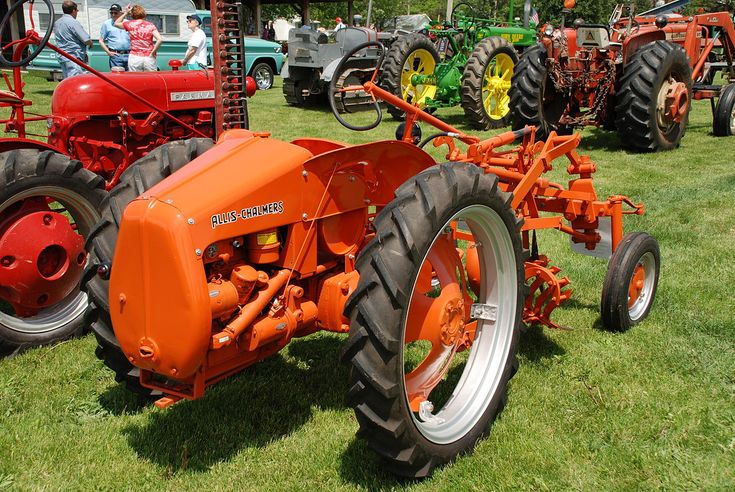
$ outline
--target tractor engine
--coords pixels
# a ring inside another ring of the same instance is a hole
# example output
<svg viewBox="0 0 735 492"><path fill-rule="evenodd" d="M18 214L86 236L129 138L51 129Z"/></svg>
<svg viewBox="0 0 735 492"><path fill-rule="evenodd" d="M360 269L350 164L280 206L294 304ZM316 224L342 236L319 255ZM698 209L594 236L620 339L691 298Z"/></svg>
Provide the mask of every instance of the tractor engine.
<svg viewBox="0 0 735 492"><path fill-rule="evenodd" d="M48 119L48 142L82 162L84 167L104 177L108 190L116 184L120 174L133 162L166 142L194 137L190 130L150 108L139 100L131 97L92 74L86 74L63 80L54 91L51 104L52 114ZM211 71L169 71L138 73L111 73L112 79L208 136L213 136L214 100L214 77Z"/></svg>

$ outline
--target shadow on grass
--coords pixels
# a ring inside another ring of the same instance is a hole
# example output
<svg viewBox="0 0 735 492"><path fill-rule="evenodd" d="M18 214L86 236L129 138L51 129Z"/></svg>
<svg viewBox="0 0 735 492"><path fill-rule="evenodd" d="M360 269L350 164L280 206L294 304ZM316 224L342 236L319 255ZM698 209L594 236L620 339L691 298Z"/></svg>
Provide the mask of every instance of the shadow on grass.
<svg viewBox="0 0 735 492"><path fill-rule="evenodd" d="M115 416L137 414L152 404L154 400L139 394L129 391L124 384L117 384L98 396L98 402L103 409Z"/></svg>
<svg viewBox="0 0 735 492"><path fill-rule="evenodd" d="M564 354L565 350L554 341L547 337L542 326L538 325L531 325L525 330L521 334L518 347L518 354L532 362L537 362L541 360L555 356Z"/></svg>
<svg viewBox="0 0 735 492"><path fill-rule="evenodd" d="M297 360L289 362L282 354L277 354L245 370L237 376L211 387L203 398L195 401L183 401L166 410L153 412L145 424L127 426L123 431L132 449L141 457L171 471L184 470L205 471L215 464L229 459L243 448L264 446L273 441L290 434L311 419L314 404L322 408L339 408L344 406L344 395L347 389L346 367L339 363L338 357L342 339L335 337L320 337L293 341L288 348L289 355Z"/></svg>
<svg viewBox="0 0 735 492"><path fill-rule="evenodd" d="M399 477L388 472L382 464L375 452L369 449L363 439L355 438L349 444L342 456L339 472L342 479L370 491L393 490L397 488L402 488L417 481Z"/></svg>

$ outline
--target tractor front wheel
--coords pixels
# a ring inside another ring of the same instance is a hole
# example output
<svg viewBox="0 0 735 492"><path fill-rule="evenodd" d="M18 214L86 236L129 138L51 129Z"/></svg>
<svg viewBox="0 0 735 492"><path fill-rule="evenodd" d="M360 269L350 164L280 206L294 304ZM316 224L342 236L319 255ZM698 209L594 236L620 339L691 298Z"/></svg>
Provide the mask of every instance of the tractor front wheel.
<svg viewBox="0 0 735 492"><path fill-rule="evenodd" d="M615 124L623 144L637 152L668 150L678 147L687 125L692 99L692 86L691 69L687 55L682 47L666 41L656 41L644 46L634 53L625 67L616 93Z"/></svg>
<svg viewBox="0 0 735 492"><path fill-rule="evenodd" d="M613 331L625 331L645 318L652 307L656 291L660 269L660 254L657 241L647 233L637 232L625 235L610 259L602 290L601 307L601 318L604 328Z"/></svg>
<svg viewBox="0 0 735 492"><path fill-rule="evenodd" d="M199 138L181 141L174 141L160 146L136 162L122 173L119 184L113 189L101 206L102 216L88 239L93 260L107 267L111 265L120 223L126 206L138 196L190 162L213 146L213 142L208 139ZM90 298L90 312L91 328L98 342L96 354L116 375L116 381L125 382L129 390L149 396L152 391L139 385L139 370L130 364L121 349L114 333L109 312L108 292L109 280L95 275L84 287Z"/></svg>
<svg viewBox="0 0 735 492"><path fill-rule="evenodd" d="M719 99L715 109L713 121L713 132L715 136L730 136L735 135L735 83L722 87Z"/></svg>
<svg viewBox="0 0 735 492"><path fill-rule="evenodd" d="M84 327L84 313L87 307L87 295L79 291L79 284L87 259L85 239L99 218L98 207L106 195L103 179L83 167L81 162L48 150L22 149L0 153L0 343L12 349L48 344L81 333Z"/></svg>
<svg viewBox="0 0 735 492"><path fill-rule="evenodd" d="M510 106L512 126L514 130L522 129L527 125L535 125L537 139L544 139L553 131L562 134L570 134L573 128L559 123L564 112L567 99L561 92L557 91L555 85L548 72L546 63L547 57L546 47L542 44L537 44L524 51L515 69L512 79L510 94Z"/></svg>
<svg viewBox="0 0 735 492"><path fill-rule="evenodd" d="M434 74L436 66L439 62L439 56L434 45L428 37L416 34L399 37L392 45L386 56L381 79L381 86L386 90L412 104L418 103L421 107L429 99L434 99L437 91L436 85L430 84L414 84L412 79L414 75L421 75L426 76ZM387 109L394 119L401 120L405 117L404 112L390 104Z"/></svg>
<svg viewBox="0 0 735 492"><path fill-rule="evenodd" d="M405 182L396 192L395 199L378 214L375 221L376 237L358 256L359 285L344 309L352 323L342 358L351 365L348 401L354 407L361 434L395 474L411 477L429 476L434 468L471 449L505 405L507 384L517 368L516 353L523 302L524 264L520 232L521 222L510 207L511 195L498 189L496 177L468 164L444 164L430 168Z"/></svg>
<svg viewBox="0 0 735 492"><path fill-rule="evenodd" d="M505 127L510 123L510 98L509 94L514 68L518 61L518 56L512 45L502 37L489 37L480 41L473 51L464 69L462 81L462 106L469 122L474 128L482 130Z"/></svg>

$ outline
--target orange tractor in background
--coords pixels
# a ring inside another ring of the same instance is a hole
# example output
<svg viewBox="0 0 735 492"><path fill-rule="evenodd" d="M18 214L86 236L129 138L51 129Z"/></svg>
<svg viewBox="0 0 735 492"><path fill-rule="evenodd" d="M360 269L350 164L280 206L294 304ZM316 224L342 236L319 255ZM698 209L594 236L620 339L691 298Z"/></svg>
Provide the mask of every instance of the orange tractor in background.
<svg viewBox="0 0 735 492"><path fill-rule="evenodd" d="M569 133L575 128L590 125L618 131L622 144L637 152L669 150L678 146L685 131L693 99L710 99L712 107L714 136L735 136L735 29L731 12L704 13L687 17L670 12L689 2L678 0L635 16L635 3L627 5L628 17L622 17L626 5L618 4L606 25L586 24L583 19L576 19L571 27L546 26L540 43L525 51L512 77L511 105L513 128L535 125L542 136L552 132ZM565 12L568 16L575 4L574 0L565 0ZM716 76L721 72L724 82L720 84Z"/></svg>
<svg viewBox="0 0 735 492"><path fill-rule="evenodd" d="M602 294L602 323L611 330L625 330L646 317L652 305L659 275L659 250L655 239L643 232L624 234L623 216L643 214L643 206L621 195L599 199L591 181L597 165L576 152L580 135L561 136L551 131L545 141L537 140L533 126L483 139L463 133L376 86L377 67L369 83L338 89L343 93L363 90L375 100L376 120L369 125L355 126L336 111L334 77L330 92L334 115L351 129L367 130L381 123L380 99L407 113L402 139L352 145L316 138L301 138L288 143L242 127L221 133L216 144L204 139L173 142L156 149L122 174L120 185L111 191L89 241L96 273L84 287L92 299L91 321L99 345L97 354L131 389L161 396L156 404L163 408L181 399L202 398L209 386L282 349L292 339L321 330L349 334L341 357L350 365L349 402L354 408L363 436L394 473L411 477L425 477L440 465L473 448L505 404L507 384L517 369L516 353L521 322L557 327L551 312L570 297L569 282L538 248L535 230L556 229L570 236L573 250L610 260ZM240 2L213 2L215 37L234 39ZM347 60L376 54L378 68L386 52L378 42L367 42L344 57L336 73L341 74ZM543 177L555 165L564 165L571 178L566 186ZM439 130L416 145L414 138L418 120ZM422 146L447 146L446 162L437 164ZM217 65L228 58L228 43L215 52Z"/></svg>

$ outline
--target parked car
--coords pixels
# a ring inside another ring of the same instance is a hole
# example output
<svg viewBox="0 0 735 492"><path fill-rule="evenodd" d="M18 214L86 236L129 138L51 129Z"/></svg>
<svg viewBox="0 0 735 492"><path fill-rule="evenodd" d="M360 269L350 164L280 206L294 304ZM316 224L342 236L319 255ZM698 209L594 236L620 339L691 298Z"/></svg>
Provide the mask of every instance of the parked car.
<svg viewBox="0 0 735 492"><path fill-rule="evenodd" d="M142 4L146 10L148 20L156 24L164 40L158 52L157 61L159 70L169 70L169 60L183 58L187 48L187 43L192 33L186 26L186 16L195 11L195 6L191 0L151 0ZM274 76L280 73L285 59L279 44L255 38L245 37L247 73L255 78L259 90L269 89L273 83ZM89 65L96 70L103 72L109 72L108 57L97 41L102 23L109 17L109 2L102 3L94 0L80 0L77 2L79 10L77 18L94 41L93 47L88 51ZM61 80L61 70L57 55L49 49L45 49L26 67L30 72L42 75L51 80ZM33 11L33 21L42 37L45 33L50 21L50 16L44 5L37 3ZM203 22L203 28L208 37L209 52L212 53L211 36L211 13L205 10L196 10ZM62 16L61 0L52 0L56 19ZM24 8L26 26L30 24L30 16L27 3ZM51 42L55 42L52 35Z"/></svg>

